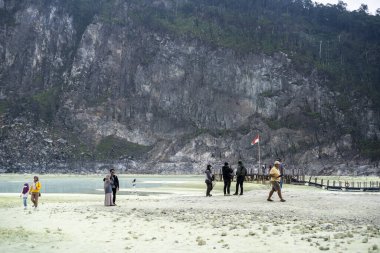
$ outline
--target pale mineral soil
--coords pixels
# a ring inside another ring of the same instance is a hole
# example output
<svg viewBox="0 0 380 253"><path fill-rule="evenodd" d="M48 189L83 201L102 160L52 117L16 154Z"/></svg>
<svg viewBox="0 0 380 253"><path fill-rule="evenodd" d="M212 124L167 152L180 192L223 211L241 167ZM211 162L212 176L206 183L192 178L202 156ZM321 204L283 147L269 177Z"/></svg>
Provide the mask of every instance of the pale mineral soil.
<svg viewBox="0 0 380 253"><path fill-rule="evenodd" d="M38 210L23 210L22 201L17 194L0 194L0 252L145 252L304 252L380 252L380 194L360 192L356 193L344 192L334 192L303 186L285 186L284 193L287 202L281 203L276 195L273 202L267 202L268 186L251 183L243 196L223 196L221 189L221 182L210 197L204 197L203 183L193 188L160 188L159 191L168 194L134 194L118 196L117 207L103 207L104 196L100 194L43 194ZM139 189L140 193L145 189Z"/></svg>

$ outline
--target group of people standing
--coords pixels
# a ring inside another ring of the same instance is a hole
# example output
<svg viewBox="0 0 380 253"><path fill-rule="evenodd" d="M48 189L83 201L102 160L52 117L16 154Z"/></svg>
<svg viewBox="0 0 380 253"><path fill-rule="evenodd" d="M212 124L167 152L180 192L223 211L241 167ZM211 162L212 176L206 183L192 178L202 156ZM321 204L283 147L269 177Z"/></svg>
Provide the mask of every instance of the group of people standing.
<svg viewBox="0 0 380 253"><path fill-rule="evenodd" d="M236 174L236 189L234 195L243 195L243 184L247 175L247 170L243 164L242 161L238 161L238 165L235 175L233 169L229 165L227 161L222 168L222 174L224 185L223 192L224 190L224 196L229 196L230 192L231 182ZM282 196L281 190L282 186L282 179L284 172L281 162L277 160L274 164L269 173L271 185L271 190L267 199L269 201L273 201L271 198L274 192L276 191L279 197L281 202L285 202ZM215 178L211 170L212 166L208 164L205 173L205 182L207 187L206 192L206 197L212 197L211 192L213 188L213 182ZM238 192L240 187L240 193Z"/></svg>
<svg viewBox="0 0 380 253"><path fill-rule="evenodd" d="M224 184L224 196L228 196L230 195L230 191L231 183L235 175L233 169L229 166L228 162L225 162L223 167L222 168L222 173ZM236 172L236 189L234 195L243 195L243 185L245 178L247 175L247 170L244 166L241 160L240 162L239 160L238 165ZM212 196L210 193L213 188L213 182L215 179L214 174L213 176L211 169L212 167L209 163L205 172L206 176L205 181L207 188L206 193L206 197L208 197ZM240 194L239 193L239 187L240 189Z"/></svg>
<svg viewBox="0 0 380 253"><path fill-rule="evenodd" d="M119 190L119 182L118 178L115 174L115 169L111 168L109 174L103 179L104 183L105 197L104 206L116 206L116 195ZM23 198L23 203L24 209L27 209L27 204L28 196L31 195L31 200L35 209L37 210L39 197L41 196L41 184L38 176L34 176L33 183L29 185L28 183L24 183L20 196ZM134 183L135 185L135 180Z"/></svg>
<svg viewBox="0 0 380 253"><path fill-rule="evenodd" d="M31 200L35 209L37 209L38 205L38 201L40 196L41 196L40 189L41 191L41 184L39 181L39 180L38 176L34 176L33 181L33 182L29 187L29 184L28 183L24 183L23 188L20 195L23 199L23 203L24 209L27 209L27 203L28 195L31 195Z"/></svg>

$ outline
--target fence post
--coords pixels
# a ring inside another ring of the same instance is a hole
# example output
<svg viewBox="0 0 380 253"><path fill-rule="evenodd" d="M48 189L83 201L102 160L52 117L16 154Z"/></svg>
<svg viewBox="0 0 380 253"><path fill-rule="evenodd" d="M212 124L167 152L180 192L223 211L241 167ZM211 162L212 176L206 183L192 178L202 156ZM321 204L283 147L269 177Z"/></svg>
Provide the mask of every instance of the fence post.
<svg viewBox="0 0 380 253"><path fill-rule="evenodd" d="M305 175L304 168L302 168L302 181L305 181Z"/></svg>

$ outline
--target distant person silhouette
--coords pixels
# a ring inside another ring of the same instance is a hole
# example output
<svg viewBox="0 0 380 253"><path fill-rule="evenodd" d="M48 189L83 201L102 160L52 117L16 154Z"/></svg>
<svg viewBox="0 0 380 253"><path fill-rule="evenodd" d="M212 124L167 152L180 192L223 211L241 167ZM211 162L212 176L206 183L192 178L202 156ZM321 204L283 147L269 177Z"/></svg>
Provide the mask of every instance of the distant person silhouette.
<svg viewBox="0 0 380 253"><path fill-rule="evenodd" d="M136 179L133 179L132 182L132 186L134 190L134 193L136 193Z"/></svg>

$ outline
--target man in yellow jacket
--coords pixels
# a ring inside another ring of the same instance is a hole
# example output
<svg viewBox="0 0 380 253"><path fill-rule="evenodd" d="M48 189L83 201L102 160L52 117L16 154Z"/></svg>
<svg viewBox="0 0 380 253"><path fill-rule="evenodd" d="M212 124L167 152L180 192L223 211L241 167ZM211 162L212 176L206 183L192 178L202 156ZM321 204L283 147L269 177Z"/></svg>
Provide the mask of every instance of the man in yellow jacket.
<svg viewBox="0 0 380 253"><path fill-rule="evenodd" d="M270 179L272 187L272 188L269 194L268 201L273 201L271 198L274 192L277 191L279 197L281 201L281 202L285 202L285 201L282 196L281 192L280 181L282 176L280 173L279 169L280 163L279 161L275 161L274 165L270 171Z"/></svg>
<svg viewBox="0 0 380 253"><path fill-rule="evenodd" d="M30 189L31 199L31 200L33 203L33 207L37 208L38 204L38 200L40 195L41 183L39 182L39 178L36 176L34 176L34 181Z"/></svg>

